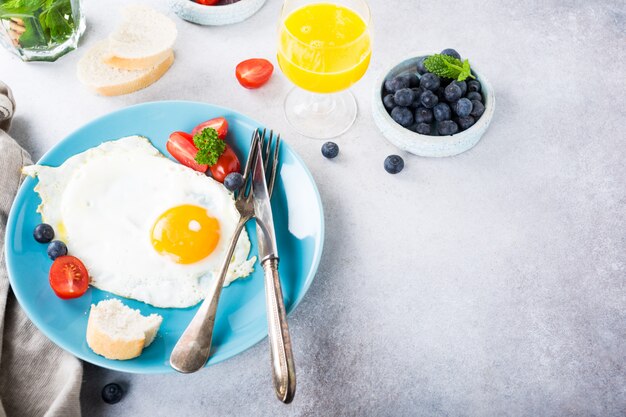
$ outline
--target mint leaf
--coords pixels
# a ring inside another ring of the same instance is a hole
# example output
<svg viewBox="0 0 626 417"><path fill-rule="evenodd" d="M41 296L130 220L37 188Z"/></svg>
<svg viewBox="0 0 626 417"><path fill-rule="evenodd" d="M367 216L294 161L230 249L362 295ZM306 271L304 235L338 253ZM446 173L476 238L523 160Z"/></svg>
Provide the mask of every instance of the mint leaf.
<svg viewBox="0 0 626 417"><path fill-rule="evenodd" d="M226 145L224 141L218 138L217 130L207 127L194 135L193 139L194 145L198 148L198 152L195 157L195 161L200 164L205 164L211 166L215 165L222 154L225 151Z"/></svg>
<svg viewBox="0 0 626 417"><path fill-rule="evenodd" d="M432 73L441 77L455 79L458 81L462 81L468 78L468 77L475 78L471 73L470 63L467 59L463 62L451 56L439 54L435 54L428 57L424 60L424 64L427 70Z"/></svg>

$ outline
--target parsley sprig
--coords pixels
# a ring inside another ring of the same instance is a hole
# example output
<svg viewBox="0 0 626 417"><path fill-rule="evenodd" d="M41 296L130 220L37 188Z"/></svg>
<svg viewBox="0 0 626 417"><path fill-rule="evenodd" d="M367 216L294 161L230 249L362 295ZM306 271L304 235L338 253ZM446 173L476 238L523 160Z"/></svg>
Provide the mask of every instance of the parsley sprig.
<svg viewBox="0 0 626 417"><path fill-rule="evenodd" d="M193 136L193 141L198 151L195 157L195 161L200 164L205 164L211 166L215 165L222 154L225 151L226 145L225 141L219 139L217 131L213 128L207 127Z"/></svg>
<svg viewBox="0 0 626 417"><path fill-rule="evenodd" d="M463 81L469 77L473 79L475 78L471 73L470 62L466 59L462 62L458 59L448 55L434 54L424 60L424 65L428 71L442 77L454 79L458 81Z"/></svg>

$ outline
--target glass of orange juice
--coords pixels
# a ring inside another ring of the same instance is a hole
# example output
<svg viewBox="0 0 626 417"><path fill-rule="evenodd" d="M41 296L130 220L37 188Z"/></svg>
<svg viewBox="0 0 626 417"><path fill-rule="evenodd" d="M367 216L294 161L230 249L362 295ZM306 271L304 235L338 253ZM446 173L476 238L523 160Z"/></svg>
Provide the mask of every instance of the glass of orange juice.
<svg viewBox="0 0 626 417"><path fill-rule="evenodd" d="M365 0L285 0L283 7L279 31L277 60L282 71L296 86L288 94L285 100L285 112L288 122L300 133L309 137L323 139L337 136L347 131L356 119L357 107L355 99L348 89L363 76L369 65L371 54L370 19L370 10Z"/></svg>

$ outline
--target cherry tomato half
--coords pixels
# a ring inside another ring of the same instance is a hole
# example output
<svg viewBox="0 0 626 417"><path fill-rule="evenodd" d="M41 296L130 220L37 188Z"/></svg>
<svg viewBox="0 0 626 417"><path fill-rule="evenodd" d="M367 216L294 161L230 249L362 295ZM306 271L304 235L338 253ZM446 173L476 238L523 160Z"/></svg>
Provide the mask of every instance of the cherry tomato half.
<svg viewBox="0 0 626 417"><path fill-rule="evenodd" d="M244 87L250 89L254 89L258 88L267 82L271 76L274 68L271 62L265 59L259 58L254 58L243 61L236 66L236 76L240 84Z"/></svg>
<svg viewBox="0 0 626 417"><path fill-rule="evenodd" d="M203 5L208 5L208 6L217 4L220 1L218 0L195 0L196 3Z"/></svg>
<svg viewBox="0 0 626 417"><path fill-rule="evenodd" d="M213 178L218 182L223 183L224 179L229 173L236 172L240 172L241 167L240 162L236 154L231 147L227 145L223 154L219 158L215 165L209 167Z"/></svg>
<svg viewBox="0 0 626 417"><path fill-rule="evenodd" d="M206 172L209 166L205 164L198 164L194 159L198 151L194 144L192 135L185 132L178 131L171 133L165 147L168 151L177 161L186 166L200 172Z"/></svg>
<svg viewBox="0 0 626 417"><path fill-rule="evenodd" d="M227 134L228 130L228 124L227 120L223 117L220 117L212 119L199 124L192 131L191 135L193 136L197 133L208 127L214 128L217 132L219 138L224 140Z"/></svg>
<svg viewBox="0 0 626 417"><path fill-rule="evenodd" d="M87 291L89 283L89 276L86 268L82 262L77 258L72 256L59 256L53 263L50 269L49 276L50 285L57 296L63 299L70 299L80 297Z"/></svg>

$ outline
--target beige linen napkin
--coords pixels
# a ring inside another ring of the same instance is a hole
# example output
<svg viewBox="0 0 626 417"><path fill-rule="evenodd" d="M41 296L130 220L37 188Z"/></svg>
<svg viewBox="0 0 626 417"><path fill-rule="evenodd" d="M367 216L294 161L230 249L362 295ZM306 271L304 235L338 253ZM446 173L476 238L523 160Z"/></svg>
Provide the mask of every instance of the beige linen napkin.
<svg viewBox="0 0 626 417"><path fill-rule="evenodd" d="M4 245L6 223L10 207L21 180L20 168L31 163L29 156L7 133L15 107L15 103L8 87L0 81L0 417L28 417L32 416L61 417L80 416L79 396L82 378L82 366L77 358L59 348L43 335L29 320L19 305L10 289L4 256Z"/></svg>

